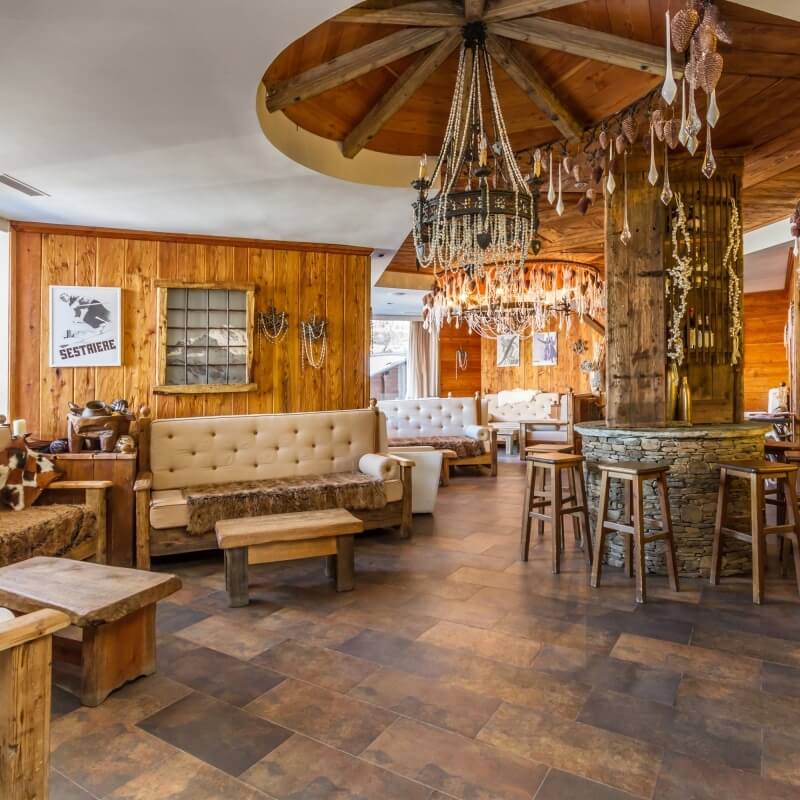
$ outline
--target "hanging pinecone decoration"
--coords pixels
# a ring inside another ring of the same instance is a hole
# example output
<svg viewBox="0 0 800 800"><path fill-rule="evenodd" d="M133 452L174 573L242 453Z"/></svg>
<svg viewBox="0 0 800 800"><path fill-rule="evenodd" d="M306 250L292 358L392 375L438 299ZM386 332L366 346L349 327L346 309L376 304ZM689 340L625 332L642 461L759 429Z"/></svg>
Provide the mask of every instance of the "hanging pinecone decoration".
<svg viewBox="0 0 800 800"><path fill-rule="evenodd" d="M697 75L699 84L709 95L716 87L722 74L723 68L723 58L721 54L717 52L705 52L699 57L697 67Z"/></svg>
<svg viewBox="0 0 800 800"><path fill-rule="evenodd" d="M638 122L633 114L629 113L623 120L621 125L623 134L629 143L633 144L636 138L638 127Z"/></svg>
<svg viewBox="0 0 800 800"><path fill-rule="evenodd" d="M677 11L673 17L671 23L671 41L674 48L678 53L683 53L687 50L693 34L699 22L699 14L695 8L689 7Z"/></svg>
<svg viewBox="0 0 800 800"><path fill-rule="evenodd" d="M664 130L665 120L663 119L663 115L660 109L656 109L652 111L651 120L651 125L652 125L656 136L659 141L664 141Z"/></svg>
<svg viewBox="0 0 800 800"><path fill-rule="evenodd" d="M678 118L674 117L664 123L664 139L669 147L671 149L675 149L679 143L680 121Z"/></svg>

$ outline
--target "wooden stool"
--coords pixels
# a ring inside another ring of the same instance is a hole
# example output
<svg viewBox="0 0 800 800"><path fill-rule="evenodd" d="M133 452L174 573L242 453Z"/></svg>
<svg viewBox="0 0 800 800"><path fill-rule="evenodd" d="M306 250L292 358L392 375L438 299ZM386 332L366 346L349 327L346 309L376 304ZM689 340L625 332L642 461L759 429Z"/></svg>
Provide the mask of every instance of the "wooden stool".
<svg viewBox="0 0 800 800"><path fill-rule="evenodd" d="M550 453L554 452L572 454L573 449L572 445L565 443L541 443L529 446L525 448L526 459L536 454L545 453Z"/></svg>
<svg viewBox="0 0 800 800"><path fill-rule="evenodd" d="M639 462L611 462L598 464L601 474L600 503L599 503L591 584L595 588L600 586L603 552L607 530L625 534L625 567L628 577L636 576L636 603L646 602L646 571L645 548L646 543L662 539L666 541L667 570L673 591L679 591L679 586L666 478L669 468L666 464ZM654 480L660 508L660 529L648 531L644 514L644 481ZM624 510L620 522L608 520L610 482L613 478L623 481ZM632 568L635 556L636 569Z"/></svg>
<svg viewBox="0 0 800 800"><path fill-rule="evenodd" d="M560 559L564 546L564 516L570 516L573 520L576 542L583 541L587 562L591 565L591 540L586 502L586 494L583 473L584 457L550 451L534 453L527 458L526 488L523 510L521 537L521 561L528 561L532 518L537 520L539 536L543 535L544 522L550 522L553 535L552 566L554 575L560 573ZM564 491L567 485L571 487L565 496Z"/></svg>
<svg viewBox="0 0 800 800"><path fill-rule="evenodd" d="M760 605L764 599L764 571L766 551L766 537L772 534L791 539L798 590L800 592L800 540L797 520L798 514L795 486L798 468L796 464L778 463L764 460L720 463L720 482L713 545L710 581L713 586L719 583L723 550L723 537L728 536L750 543L752 548L753 602ZM748 481L750 490L751 532L740 531L726 526L728 490L729 478L739 478ZM785 507L787 522L770 526L765 523L765 484L768 479L776 480L787 500Z"/></svg>

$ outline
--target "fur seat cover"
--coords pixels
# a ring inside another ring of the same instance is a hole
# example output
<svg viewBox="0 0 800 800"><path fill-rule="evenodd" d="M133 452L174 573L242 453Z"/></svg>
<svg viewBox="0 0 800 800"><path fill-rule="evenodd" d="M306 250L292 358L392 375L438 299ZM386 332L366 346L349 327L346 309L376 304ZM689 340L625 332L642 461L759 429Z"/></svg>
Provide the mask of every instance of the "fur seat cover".
<svg viewBox="0 0 800 800"><path fill-rule="evenodd" d="M0 511L0 566L4 566L36 556L61 557L95 535L97 522L95 513L88 506L74 505L39 505L25 508L19 511Z"/></svg>
<svg viewBox="0 0 800 800"><path fill-rule="evenodd" d="M459 458L476 457L486 454L486 450L482 441L467 436L444 436L430 435L428 436L404 437L393 437L389 439L389 447L403 447L426 446L432 447L437 450L453 450Z"/></svg>
<svg viewBox="0 0 800 800"><path fill-rule="evenodd" d="M182 490L187 502L189 520L187 530L189 535L201 535L213 531L217 521L273 514L340 508L352 511L370 510L383 508L387 502L384 482L379 478L356 472L336 472L334 473L191 487Z"/></svg>

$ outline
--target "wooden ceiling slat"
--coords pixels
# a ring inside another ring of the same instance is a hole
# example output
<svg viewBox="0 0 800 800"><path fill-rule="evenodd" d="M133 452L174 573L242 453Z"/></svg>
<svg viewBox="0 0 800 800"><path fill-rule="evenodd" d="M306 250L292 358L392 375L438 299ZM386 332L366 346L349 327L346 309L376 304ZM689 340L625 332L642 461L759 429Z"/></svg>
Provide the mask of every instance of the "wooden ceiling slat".
<svg viewBox="0 0 800 800"><path fill-rule="evenodd" d="M579 138L584 128L556 95L538 72L512 44L504 41L489 33L487 40L487 48L491 56L528 96L535 105L545 113L562 135L570 139Z"/></svg>
<svg viewBox="0 0 800 800"><path fill-rule="evenodd" d="M410 29L397 32L333 59L286 80L268 87L267 107L270 112L274 112L317 95L406 56L415 53L439 42L448 35L448 29L438 28Z"/></svg>
<svg viewBox="0 0 800 800"><path fill-rule="evenodd" d="M482 19L485 8L486 0L464 0L464 15L467 21Z"/></svg>
<svg viewBox="0 0 800 800"><path fill-rule="evenodd" d="M460 25L464 23L463 10L456 3L449 0L420 0L398 6L386 8L373 8L359 6L346 10L332 19L336 22L349 23L386 24L393 25L435 27L451 27Z"/></svg>
<svg viewBox="0 0 800 800"><path fill-rule="evenodd" d="M432 49L424 54L400 76L393 86L343 140L342 151L346 158L352 158L360 152L367 143L410 98L420 87L444 62L460 43L461 37L460 33L452 33Z"/></svg>
<svg viewBox="0 0 800 800"><path fill-rule="evenodd" d="M618 65L629 69L663 75L665 71L665 56L662 48L599 31L541 17L517 20L513 22L495 23L489 26L491 32L501 36L566 52L594 60ZM681 75L681 69L675 68L676 75Z"/></svg>
<svg viewBox="0 0 800 800"><path fill-rule="evenodd" d="M796 127L753 150L745 159L745 167L743 179L743 187L748 188L775 177L788 170L800 167L800 127ZM800 197L800 184L796 192Z"/></svg>

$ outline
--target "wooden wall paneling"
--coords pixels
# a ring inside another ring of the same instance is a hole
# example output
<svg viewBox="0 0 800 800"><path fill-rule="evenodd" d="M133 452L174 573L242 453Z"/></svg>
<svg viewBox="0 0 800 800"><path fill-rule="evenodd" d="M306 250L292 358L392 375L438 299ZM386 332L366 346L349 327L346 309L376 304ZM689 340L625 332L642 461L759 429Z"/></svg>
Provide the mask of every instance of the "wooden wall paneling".
<svg viewBox="0 0 800 800"><path fill-rule="evenodd" d="M250 282L249 275L249 247L230 247L233 273L232 278L233 282L245 283ZM230 414L242 414L247 413L249 393L234 392L230 396ZM257 327L253 335L254 364L259 340ZM256 309L258 308L259 294L265 288L257 285L255 298L256 304ZM255 366L253 366L253 376L255 373ZM251 380L255 379L251 375Z"/></svg>
<svg viewBox="0 0 800 800"><path fill-rule="evenodd" d="M784 328L787 321L789 292L781 290L743 294L743 361L744 411L767 410L768 390L790 380L788 359L784 346Z"/></svg>
<svg viewBox="0 0 800 800"><path fill-rule="evenodd" d="M204 245L206 269L206 279L221 282L234 282L234 274L233 247L218 245ZM204 396L204 414L211 416L228 415L232 413L232 403L233 393L227 394L208 394Z"/></svg>
<svg viewBox="0 0 800 800"><path fill-rule="evenodd" d="M364 327L364 319L369 320L369 294L367 290L368 274L365 280L367 260L357 256L345 256L345 292L344 315L345 319L344 368L345 373L344 400L345 408L359 408L368 405L368 352L365 352L365 343L368 339L368 332Z"/></svg>
<svg viewBox="0 0 800 800"><path fill-rule="evenodd" d="M325 379L325 408L330 409L343 408L344 384L347 379L344 370L346 348L345 343L345 256L338 254L328 254L326 258L325 288L326 300L326 311L328 322L329 340Z"/></svg>
<svg viewBox="0 0 800 800"><path fill-rule="evenodd" d="M301 268L298 276L299 286L299 315L301 320L308 320L314 315L319 319L327 319L328 315L325 292L326 259L324 253L301 253ZM319 371L307 364L301 369L297 383L300 393L296 407L305 411L317 411L325 408L325 386L326 374L330 365L326 355L326 362Z"/></svg>
<svg viewBox="0 0 800 800"><path fill-rule="evenodd" d="M273 270L274 302L275 307L278 312L285 311L288 315L288 331L286 335L277 345L272 347L272 413L278 413L288 410L291 400L289 396L289 356L290 342L299 336L299 324L296 299L294 303L290 303L287 293L286 275L289 268L288 263L289 252L285 250L277 250L272 253Z"/></svg>
<svg viewBox="0 0 800 800"><path fill-rule="evenodd" d="M97 247L97 238L89 236L75 236L75 285L91 287L96 285ZM95 388L95 380L96 370L92 366L73 369L73 399L77 402L82 404L90 400L96 399Z"/></svg>
<svg viewBox="0 0 800 800"><path fill-rule="evenodd" d="M275 379L275 366L279 351L285 347L286 339L274 345L264 337L257 334L254 340L254 351L253 378L258 387L256 391L245 395L248 413L269 412L274 411ZM277 255L275 251L257 248L247 248L248 280L256 285L256 314L267 311L274 304L279 311L283 309L283 300L276 287L274 262ZM293 320L289 319L289 325L293 324Z"/></svg>
<svg viewBox="0 0 800 800"><path fill-rule="evenodd" d="M177 253L177 242L158 242L156 277L160 280L178 280ZM174 418L176 414L177 397L173 395L155 395L152 399L153 406L151 410L156 418ZM149 312L154 325L156 318L156 301L154 296ZM157 381L155 360L150 366L151 380Z"/></svg>
<svg viewBox="0 0 800 800"><path fill-rule="evenodd" d="M471 334L466 323L459 326L445 324L440 331L439 340L439 394L446 397L450 392L455 396L469 396L481 391L482 355L482 339L475 334ZM461 348L467 353L467 370L457 370L457 352Z"/></svg>
<svg viewBox="0 0 800 800"><path fill-rule="evenodd" d="M284 350L286 358L283 364L285 385L281 397L286 397L281 411L302 410L304 401L301 395L300 383L302 370L301 365L301 344L299 323L301 319L300 276L306 254L295 251L287 251L284 271L282 275L287 305L291 316L294 320L294 325L291 325L287 337L283 340Z"/></svg>
<svg viewBox="0 0 800 800"><path fill-rule="evenodd" d="M39 403L41 367L40 352L47 347L46 339L42 338L41 268L42 260L42 236L38 233L11 232L11 262L13 266L11 278L11 299L10 398L10 416L26 418L28 427L33 432L41 432Z"/></svg>
<svg viewBox="0 0 800 800"><path fill-rule="evenodd" d="M59 431L59 435L63 436L65 432L67 405L73 398L73 370L66 368L51 369L49 347L50 285L69 285L74 283L75 273L75 236L60 234L47 234L43 236L42 249L41 306L43 310L41 325L43 346L40 351L41 367L40 411L39 413L41 429Z"/></svg>
<svg viewBox="0 0 800 800"><path fill-rule="evenodd" d="M206 266L206 257L205 245L193 243L183 243L179 242L177 248L177 265L178 279L182 281L203 282L207 279ZM176 417L187 417L203 415L205 411L204 395L176 395Z"/></svg>
<svg viewBox="0 0 800 800"><path fill-rule="evenodd" d="M123 289L126 264L126 240L117 238L103 238L97 240L97 255L96 278L97 285L106 287L117 286ZM95 391L97 398L109 402L113 399L125 397L125 369L123 365L119 367L95 367ZM43 436L52 435L53 432L43 429Z"/></svg>
<svg viewBox="0 0 800 800"><path fill-rule="evenodd" d="M151 241L128 241L126 250L125 285L123 292L123 348L124 396L135 410L149 402L154 379L152 366L155 362L155 294L152 277L156 274L158 253L156 243ZM107 401L115 398L100 398Z"/></svg>

